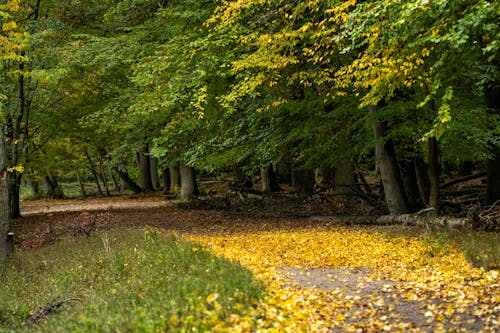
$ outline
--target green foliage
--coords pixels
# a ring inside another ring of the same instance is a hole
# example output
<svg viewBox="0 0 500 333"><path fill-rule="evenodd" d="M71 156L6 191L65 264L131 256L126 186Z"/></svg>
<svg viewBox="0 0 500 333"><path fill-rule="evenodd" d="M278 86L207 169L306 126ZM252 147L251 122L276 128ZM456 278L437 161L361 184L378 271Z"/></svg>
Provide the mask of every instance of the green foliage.
<svg viewBox="0 0 500 333"><path fill-rule="evenodd" d="M68 240L33 252L18 253L15 259L0 267L0 278L3 286L0 299L0 329L4 332L26 330L41 332L83 332L94 331L105 332L126 331L205 331L224 327L226 319L232 314L243 314L244 309L261 297L261 287L253 281L250 273L238 265L216 257L195 244L181 242L175 236L163 234L156 229L148 227L142 233L137 230L118 230L103 233L89 239ZM67 303L38 326L30 326L24 322L29 313L54 301L71 295L78 297L82 302Z"/></svg>

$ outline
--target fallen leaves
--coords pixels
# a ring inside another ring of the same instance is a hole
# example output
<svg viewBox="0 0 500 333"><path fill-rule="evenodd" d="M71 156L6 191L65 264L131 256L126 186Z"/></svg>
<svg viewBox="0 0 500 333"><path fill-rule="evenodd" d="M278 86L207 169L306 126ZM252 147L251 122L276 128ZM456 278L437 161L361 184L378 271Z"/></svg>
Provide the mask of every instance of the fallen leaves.
<svg viewBox="0 0 500 333"><path fill-rule="evenodd" d="M186 239L202 243L213 252L239 262L251 269L254 273L267 287L268 295L257 311L264 313L252 323L238 318L234 323L233 331L263 330L273 332L343 332L420 332L473 331L494 332L497 327L500 308L498 270L486 272L470 266L460 251L452 245L444 244L439 248L422 239L409 237L399 237L389 238L383 234L365 228L323 227L244 233L227 233L220 235L185 235ZM331 285L325 282L325 276L332 281ZM323 269L324 274L318 273L316 269ZM309 285L304 283L309 278Z"/></svg>

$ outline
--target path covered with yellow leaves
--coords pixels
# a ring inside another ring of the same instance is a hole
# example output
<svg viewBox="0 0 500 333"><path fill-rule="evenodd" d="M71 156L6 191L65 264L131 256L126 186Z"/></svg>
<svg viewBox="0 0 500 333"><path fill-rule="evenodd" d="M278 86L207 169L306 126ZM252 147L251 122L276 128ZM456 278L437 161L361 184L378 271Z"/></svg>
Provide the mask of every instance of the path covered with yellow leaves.
<svg viewBox="0 0 500 333"><path fill-rule="evenodd" d="M408 237L389 237L382 233L367 229L333 226L303 228L299 230L289 230L242 233L228 233L221 235L208 235L185 236L186 239L202 243L213 252L239 262L252 270L265 286L269 294L256 311L245 318L232 317L234 331L247 331L254 325L252 329L275 332L449 332L495 332L499 326L500 302L498 270L487 271L471 267L458 249L450 245L443 245Z"/></svg>
<svg viewBox="0 0 500 333"><path fill-rule="evenodd" d="M500 312L500 279L498 270L487 271L470 265L458 248L431 238L399 236L400 227L351 227L314 221L299 214L308 214L306 205L291 207L288 203L281 209L274 205L265 213L260 202L254 207L230 207L226 210L182 209L160 199L136 200L114 200L107 203L104 211L96 210L94 201L75 201L58 213L51 203L49 215L46 202L32 202L24 206L25 218L14 222L14 231L20 236L22 249L32 249L54 241L79 228L81 224L90 221L95 229L105 229L116 226L127 227L156 226L167 232L173 232L185 239L201 243L208 250L240 263L251 270L263 284L267 295L261 303L241 305L250 309L246 317L231 316L229 331L298 332L498 332Z"/></svg>

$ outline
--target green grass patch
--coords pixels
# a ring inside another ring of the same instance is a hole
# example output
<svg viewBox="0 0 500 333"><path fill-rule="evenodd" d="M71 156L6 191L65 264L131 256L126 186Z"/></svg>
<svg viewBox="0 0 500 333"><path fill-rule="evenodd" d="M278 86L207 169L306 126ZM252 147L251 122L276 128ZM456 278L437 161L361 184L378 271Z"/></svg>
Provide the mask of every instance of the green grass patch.
<svg viewBox="0 0 500 333"><path fill-rule="evenodd" d="M18 253L15 258L0 266L0 332L179 332L217 330L227 325L227 321L231 314L242 315L262 298L262 290L249 271L236 264L215 256L195 244L179 241L174 235L165 235L153 228L147 228L143 231L135 230L115 230L88 238L71 239L31 252ZM56 301L71 296L77 297L82 302L67 302L40 324L27 324L26 319L31 313Z"/></svg>

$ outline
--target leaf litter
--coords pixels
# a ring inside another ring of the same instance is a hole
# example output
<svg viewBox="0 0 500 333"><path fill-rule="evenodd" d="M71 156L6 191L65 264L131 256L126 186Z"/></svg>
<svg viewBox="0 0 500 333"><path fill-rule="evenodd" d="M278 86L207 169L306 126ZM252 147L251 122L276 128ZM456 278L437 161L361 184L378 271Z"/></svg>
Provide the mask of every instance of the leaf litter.
<svg viewBox="0 0 500 333"><path fill-rule="evenodd" d="M497 332L500 314L499 271L472 267L458 248L448 243L438 247L417 237L403 236L388 236L382 228L345 226L307 219L308 207L297 205L264 206L261 202L248 206L230 205L210 210L189 206L184 208L159 199L115 199L96 207L92 201L74 201L66 209L59 206L53 212L50 203L33 203L24 208L25 218L14 221L13 230L19 235L21 249L33 249L62 238L75 236L86 224L94 231L120 226L127 227L155 226L178 234L185 239L198 242L215 253L237 261L251 270L267 289L266 298L245 316L231 315L228 331L313 332Z"/></svg>

